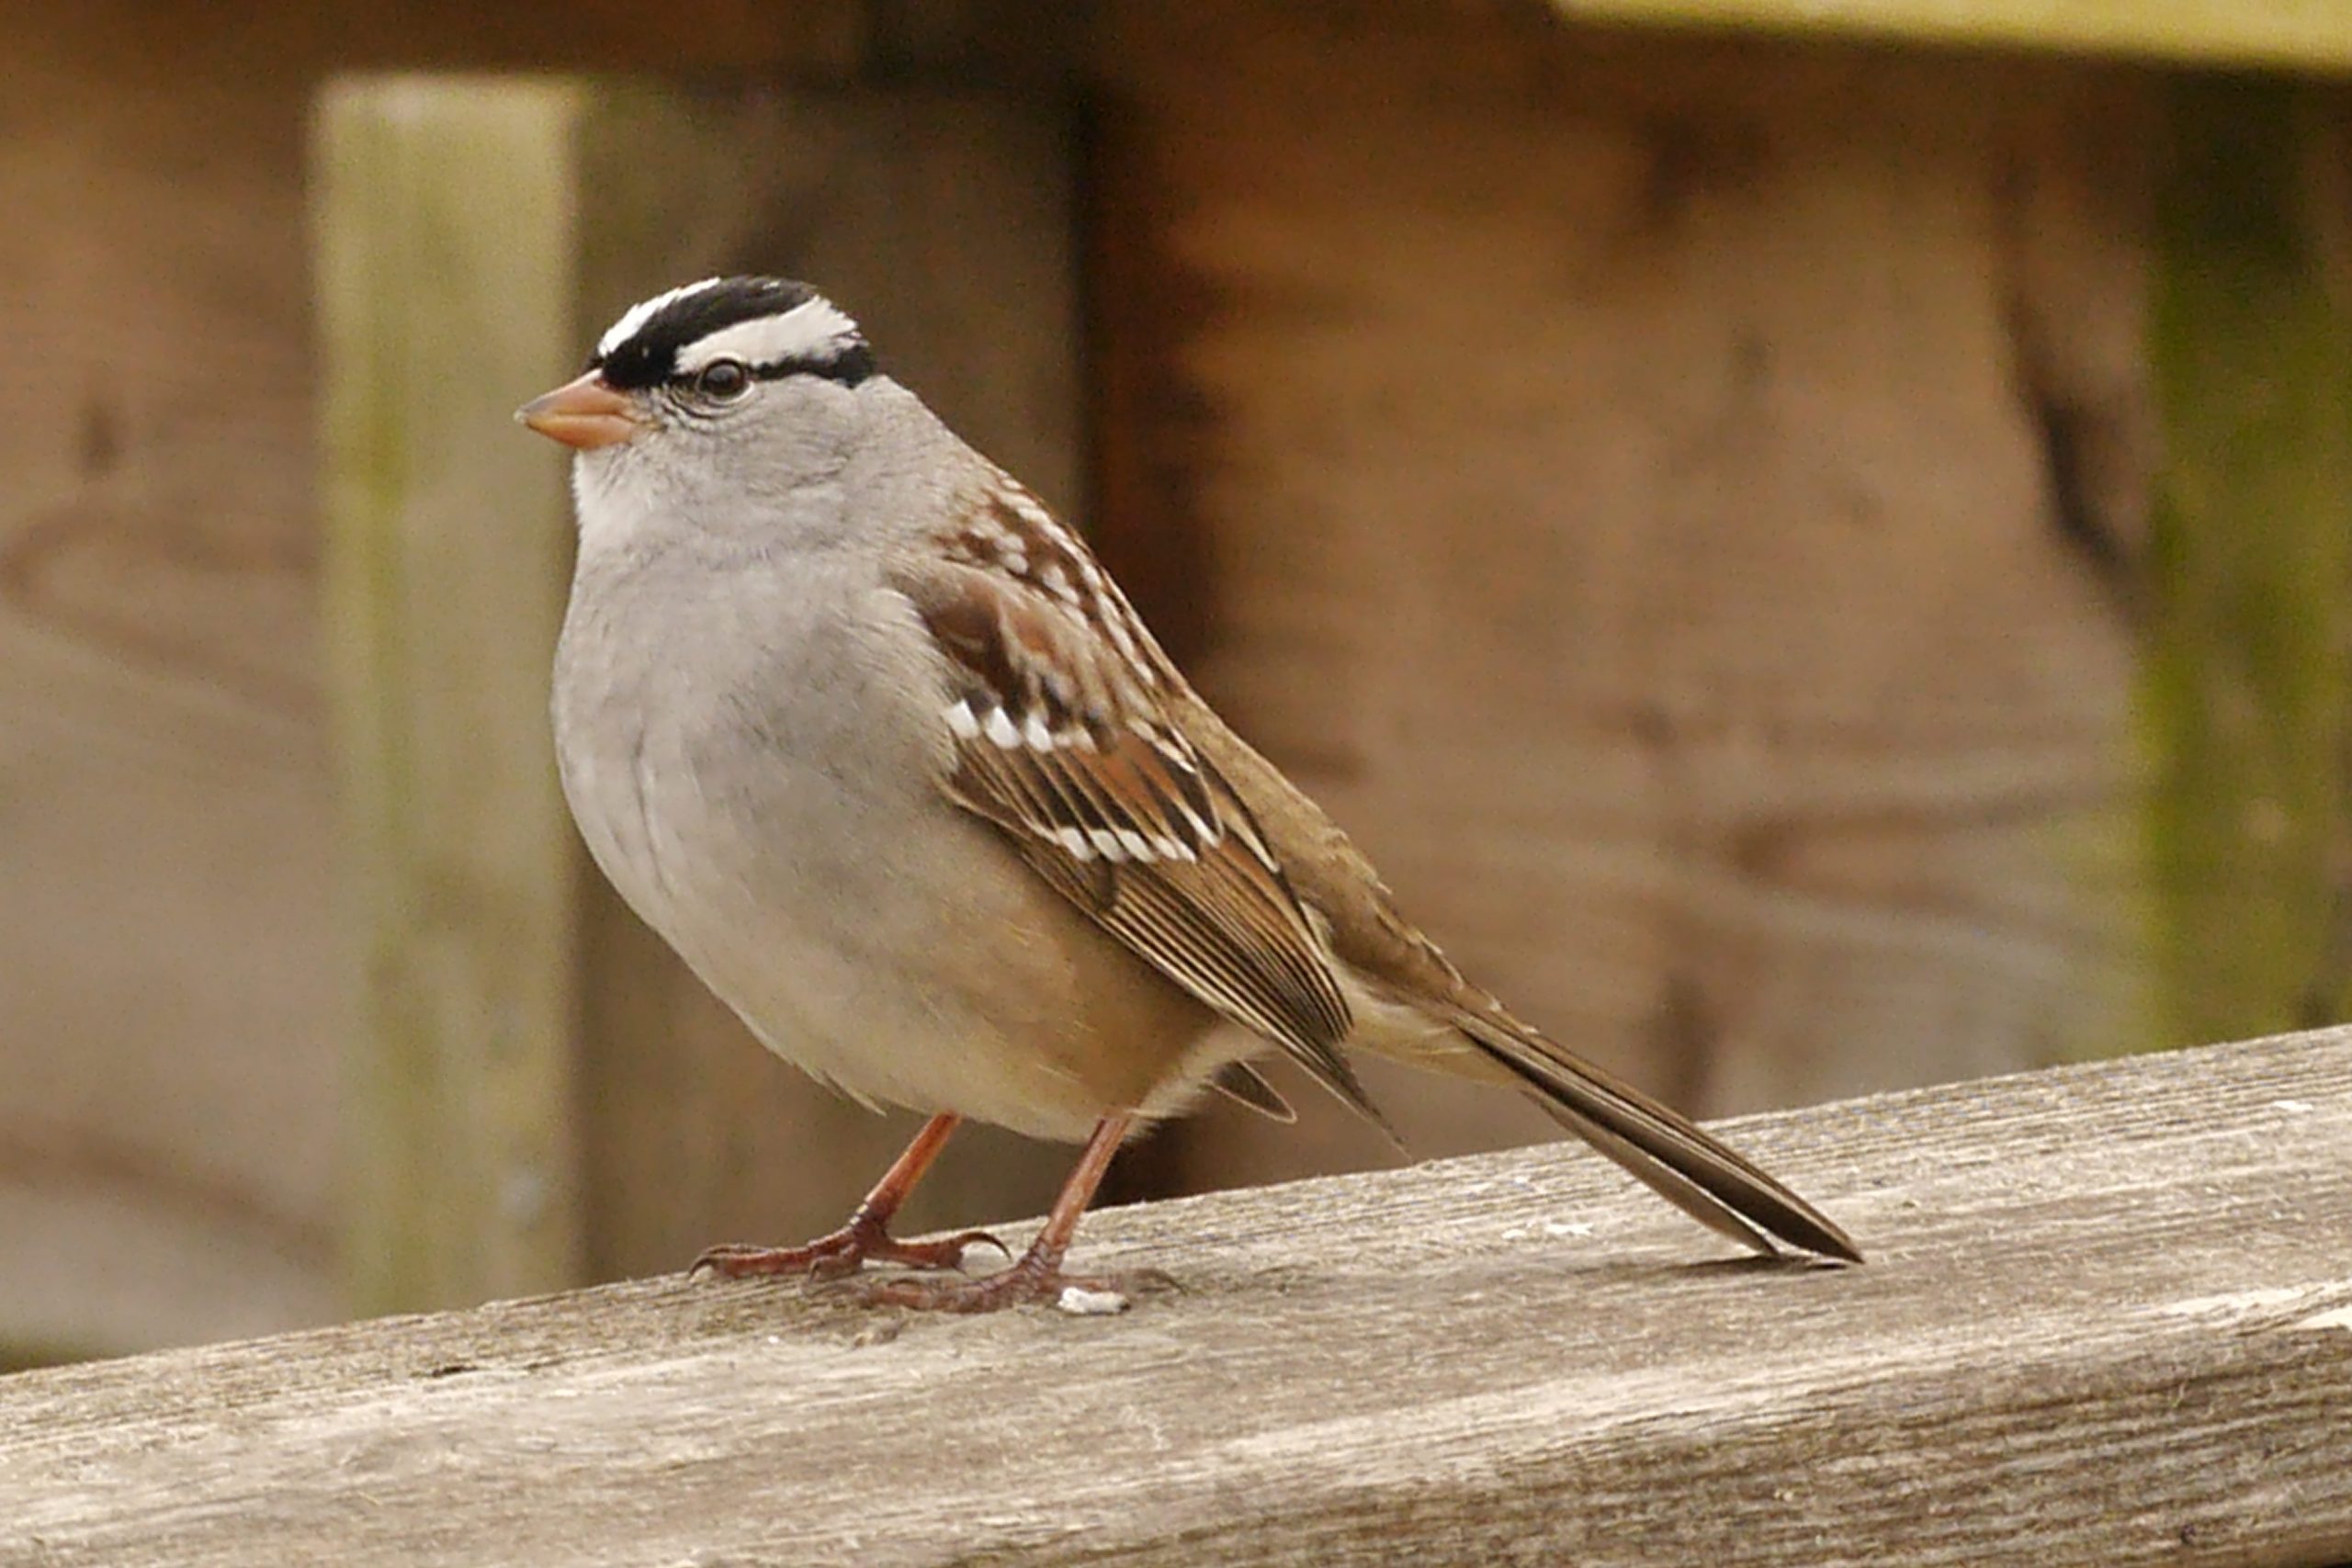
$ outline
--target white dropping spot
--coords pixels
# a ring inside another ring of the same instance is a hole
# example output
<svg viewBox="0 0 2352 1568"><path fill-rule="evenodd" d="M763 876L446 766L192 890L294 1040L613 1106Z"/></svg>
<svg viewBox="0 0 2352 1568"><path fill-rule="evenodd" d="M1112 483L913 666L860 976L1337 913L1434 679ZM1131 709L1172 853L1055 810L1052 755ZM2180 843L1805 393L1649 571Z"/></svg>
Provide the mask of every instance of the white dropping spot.
<svg viewBox="0 0 2352 1568"><path fill-rule="evenodd" d="M1120 843L1136 861L1148 863L1155 858L1154 849L1150 841L1142 834L1132 829L1121 829L1116 831Z"/></svg>
<svg viewBox="0 0 2352 1568"><path fill-rule="evenodd" d="M1096 1290L1073 1284L1066 1285L1057 1301L1057 1310L1074 1315L1114 1315L1126 1312L1131 1304L1125 1296L1115 1292Z"/></svg>
<svg viewBox="0 0 2352 1568"><path fill-rule="evenodd" d="M1057 739L1047 726L1042 714L1033 713L1026 721L1023 730L1023 738L1030 748L1040 752L1051 752L1057 749Z"/></svg>
<svg viewBox="0 0 2352 1568"><path fill-rule="evenodd" d="M2318 1108L2311 1102L2295 1099L2284 1099L2273 1102L2270 1108L2291 1114L2303 1114L2312 1112Z"/></svg>
<svg viewBox="0 0 2352 1568"><path fill-rule="evenodd" d="M1054 840L1080 863L1090 863L1094 857L1094 849L1082 830L1073 828L1064 828L1054 830Z"/></svg>
<svg viewBox="0 0 2352 1568"><path fill-rule="evenodd" d="M1124 863L1127 858L1127 853L1117 834L1108 829L1097 829L1089 830L1089 836L1095 849L1108 861L1114 863Z"/></svg>
<svg viewBox="0 0 2352 1568"><path fill-rule="evenodd" d="M945 710L946 721L952 732L957 739L969 741L978 739L981 733L981 727L967 700L959 700Z"/></svg>
<svg viewBox="0 0 2352 1568"><path fill-rule="evenodd" d="M1544 1235L1554 1238L1580 1237L1589 1237L1595 1234L1594 1227L1589 1224L1576 1222L1548 1221L1543 1224L1541 1228Z"/></svg>
<svg viewBox="0 0 2352 1568"><path fill-rule="evenodd" d="M1019 747L1021 743L1020 734L1008 715L1001 707L991 710L986 721L985 732L989 739L1000 748L1010 750Z"/></svg>

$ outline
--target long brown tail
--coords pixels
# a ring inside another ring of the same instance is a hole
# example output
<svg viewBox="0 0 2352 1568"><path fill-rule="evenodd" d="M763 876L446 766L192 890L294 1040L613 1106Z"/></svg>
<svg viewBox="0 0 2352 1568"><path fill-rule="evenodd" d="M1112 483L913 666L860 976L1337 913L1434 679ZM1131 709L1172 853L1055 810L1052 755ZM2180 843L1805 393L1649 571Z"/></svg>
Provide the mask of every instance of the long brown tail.
<svg viewBox="0 0 2352 1568"><path fill-rule="evenodd" d="M1862 1253L1840 1228L1772 1177L1671 1110L1604 1072L1517 1021L1461 1009L1453 1019L1460 1032L1510 1074L1550 1114L1695 1220L1764 1254L1775 1253L1773 1239L1831 1258L1859 1263Z"/></svg>

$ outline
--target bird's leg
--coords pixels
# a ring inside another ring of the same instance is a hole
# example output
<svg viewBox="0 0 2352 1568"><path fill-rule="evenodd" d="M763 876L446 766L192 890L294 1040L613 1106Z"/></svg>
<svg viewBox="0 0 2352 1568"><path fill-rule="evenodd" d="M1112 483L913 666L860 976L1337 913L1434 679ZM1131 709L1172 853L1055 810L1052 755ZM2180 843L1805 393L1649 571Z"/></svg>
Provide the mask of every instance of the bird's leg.
<svg viewBox="0 0 2352 1568"><path fill-rule="evenodd" d="M970 1230L931 1242L899 1242L888 1234L888 1225L916 1184L944 1146L961 1118L944 1112L928 1121L842 1228L797 1247L767 1247L738 1243L715 1246L705 1250L689 1268L689 1276L707 1269L725 1279L796 1274L828 1280L854 1273L867 1261L929 1269L959 1269L964 1251L973 1245L990 1245L1011 1257L1005 1244L985 1231Z"/></svg>
<svg viewBox="0 0 2352 1568"><path fill-rule="evenodd" d="M1060 1267L1079 1223L1132 1123L1131 1113L1107 1115L1096 1128L1057 1196L1040 1232L1023 1255L1008 1268L985 1277L950 1280L887 1280L862 1287L861 1297L869 1304L888 1304L932 1312L980 1313L1019 1304L1054 1303L1069 1287L1126 1295L1146 1280L1082 1279L1065 1275Z"/></svg>

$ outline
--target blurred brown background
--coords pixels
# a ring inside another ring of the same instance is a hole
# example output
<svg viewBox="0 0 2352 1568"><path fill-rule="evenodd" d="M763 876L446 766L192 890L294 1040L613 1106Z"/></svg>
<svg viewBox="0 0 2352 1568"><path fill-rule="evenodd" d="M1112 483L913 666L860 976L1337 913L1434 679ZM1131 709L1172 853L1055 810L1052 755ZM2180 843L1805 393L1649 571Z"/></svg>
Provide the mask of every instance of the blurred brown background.
<svg viewBox="0 0 2352 1568"><path fill-rule="evenodd" d="M2338 91L2149 57L2147 40L2063 55L1604 27L1527 3L1103 6L707 0L390 12L354 3L187 7L0 6L0 1358L96 1354L677 1267L707 1240L791 1240L836 1220L903 1136L772 1062L593 884L549 806L543 648L561 591L562 471L503 412L558 378L630 299L726 265L808 275L866 322L891 369L1077 517L1211 700L1350 828L1426 927L1520 1012L1690 1110L1713 1115L2336 1017L2344 987L2346 410ZM1390 1160L1385 1146L1287 1078L1305 1120L1289 1131L1216 1110L1129 1153L1116 1179L1130 1198ZM1068 1156L980 1135L942 1168L917 1218L986 1221L1039 1207ZM1421 1156L1553 1135L1509 1098L1368 1073ZM2344 69L2352 43L2319 25L2237 52Z"/></svg>

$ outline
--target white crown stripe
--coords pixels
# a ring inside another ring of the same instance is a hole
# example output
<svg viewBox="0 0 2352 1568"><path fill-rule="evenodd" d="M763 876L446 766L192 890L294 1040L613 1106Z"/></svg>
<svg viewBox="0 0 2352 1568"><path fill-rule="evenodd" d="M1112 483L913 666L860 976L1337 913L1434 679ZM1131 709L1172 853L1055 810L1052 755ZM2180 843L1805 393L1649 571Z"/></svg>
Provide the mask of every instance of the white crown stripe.
<svg viewBox="0 0 2352 1568"><path fill-rule="evenodd" d="M755 367L787 363L820 363L831 358L839 348L857 341L855 321L822 298L812 298L788 310L736 322L700 338L680 351L675 364L678 374L690 376L720 358L733 359Z"/></svg>
<svg viewBox="0 0 2352 1568"><path fill-rule="evenodd" d="M596 352L598 358L609 356L640 329L652 315L673 301L722 282L720 277L711 276L673 288L632 306L620 317L598 342Z"/></svg>

